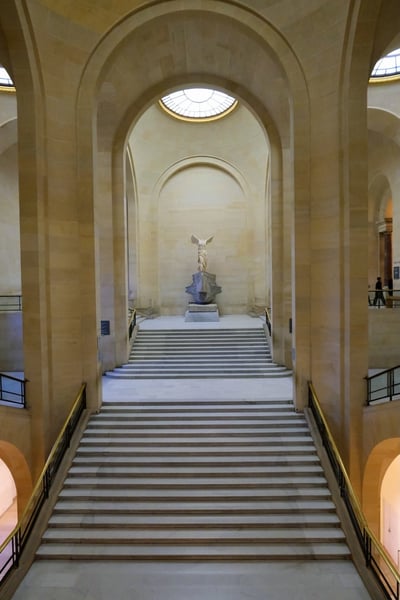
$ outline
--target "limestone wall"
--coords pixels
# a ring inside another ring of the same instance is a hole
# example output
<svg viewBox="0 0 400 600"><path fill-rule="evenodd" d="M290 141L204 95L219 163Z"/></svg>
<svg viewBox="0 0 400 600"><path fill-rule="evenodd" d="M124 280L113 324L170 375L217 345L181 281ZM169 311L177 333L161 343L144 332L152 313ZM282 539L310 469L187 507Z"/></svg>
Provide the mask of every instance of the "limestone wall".
<svg viewBox="0 0 400 600"><path fill-rule="evenodd" d="M24 371L23 343L22 326L22 312L0 312L0 372L9 371Z"/></svg>
<svg viewBox="0 0 400 600"><path fill-rule="evenodd" d="M380 368L385 369L400 365L400 345L399 341L400 321L400 308L386 309L371 309L368 311L369 345L369 369Z"/></svg>
<svg viewBox="0 0 400 600"><path fill-rule="evenodd" d="M137 212L132 202L130 209L137 214L138 239L132 237L129 252L139 257L130 287L137 290L136 306L155 306L163 314L183 314L190 297L184 292L197 268L197 248L190 242L191 234L204 238L214 235L214 239L208 247L208 271L217 275L217 282L223 289L217 300L221 313L238 313L247 311L253 305L266 305L268 282L267 263L268 235L266 185L268 157L268 147L266 137L258 123L248 110L243 106L224 119L210 123L188 123L177 120L166 114L158 106L153 106L143 115L134 128L130 140L134 160L137 189ZM140 251L133 245L138 242Z"/></svg>

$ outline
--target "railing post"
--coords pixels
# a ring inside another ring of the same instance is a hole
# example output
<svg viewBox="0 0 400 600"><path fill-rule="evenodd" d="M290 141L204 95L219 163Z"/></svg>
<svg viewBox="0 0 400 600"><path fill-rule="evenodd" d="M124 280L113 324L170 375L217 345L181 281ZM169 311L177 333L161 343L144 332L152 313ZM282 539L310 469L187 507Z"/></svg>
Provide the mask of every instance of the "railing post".
<svg viewBox="0 0 400 600"><path fill-rule="evenodd" d="M21 533L19 528L14 536L13 535L12 542L12 547L13 565L18 568L21 552Z"/></svg>
<svg viewBox="0 0 400 600"><path fill-rule="evenodd" d="M72 436L71 423L71 421L68 421L65 432L66 440L66 448L69 448Z"/></svg>
<svg viewBox="0 0 400 600"><path fill-rule="evenodd" d="M364 538L365 542L364 545L364 549L366 565L368 567L370 567L371 563L371 539L370 537L364 529Z"/></svg>
<svg viewBox="0 0 400 600"><path fill-rule="evenodd" d="M394 372L395 371L391 370L388 372L389 386L389 396L391 402L394 394Z"/></svg>
<svg viewBox="0 0 400 600"><path fill-rule="evenodd" d="M49 492L51 483L50 472L50 467L48 467L45 472L44 474L43 481L43 491L44 497L46 500L49 496Z"/></svg>

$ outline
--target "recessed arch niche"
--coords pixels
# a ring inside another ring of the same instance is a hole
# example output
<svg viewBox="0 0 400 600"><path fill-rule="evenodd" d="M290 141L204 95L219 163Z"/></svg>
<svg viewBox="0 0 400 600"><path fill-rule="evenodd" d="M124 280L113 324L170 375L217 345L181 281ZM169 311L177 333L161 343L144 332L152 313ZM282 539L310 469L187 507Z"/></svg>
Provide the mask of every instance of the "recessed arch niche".
<svg viewBox="0 0 400 600"><path fill-rule="evenodd" d="M163 314L183 314L191 298L185 291L197 269L197 252L191 241L192 233L201 238L215 236L209 248L208 271L215 274L223 292L216 299L222 313L243 313L257 305L265 306L269 289L268 224L270 186L266 184L269 177L269 144L265 131L249 109L243 106L227 117L211 123L186 123L172 118L155 105L145 112L132 130L129 142L129 153L135 166L136 202L128 203L128 214L132 211L137 215L136 237L130 235L128 253L137 257L136 273L138 282L129 288L137 287L138 293L136 305L140 307L155 307Z"/></svg>

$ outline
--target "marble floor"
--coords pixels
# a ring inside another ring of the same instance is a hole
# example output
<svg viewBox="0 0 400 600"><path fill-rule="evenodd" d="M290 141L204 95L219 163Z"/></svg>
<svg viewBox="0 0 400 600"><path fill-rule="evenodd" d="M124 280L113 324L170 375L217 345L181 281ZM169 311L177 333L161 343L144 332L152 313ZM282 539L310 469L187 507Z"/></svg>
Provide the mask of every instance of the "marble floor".
<svg viewBox="0 0 400 600"><path fill-rule="evenodd" d="M295 560L288 562L169 562L164 561L128 562L123 561L105 562L41 561L35 562L14 595L13 600L335 600L366 600L370 597L351 561L313 561L301 562ZM213 397L223 399L292 398L292 377L279 378L271 380L246 379L242 380L169 380L147 381L118 380L103 377L103 401L131 402L133 397L137 399L188 398L202 400ZM214 327L261 327L261 319L243 316L221 318L220 322L206 325ZM144 328L183 328L188 326L180 316L147 320L140 324ZM191 323L191 327L199 325L204 328L205 324Z"/></svg>

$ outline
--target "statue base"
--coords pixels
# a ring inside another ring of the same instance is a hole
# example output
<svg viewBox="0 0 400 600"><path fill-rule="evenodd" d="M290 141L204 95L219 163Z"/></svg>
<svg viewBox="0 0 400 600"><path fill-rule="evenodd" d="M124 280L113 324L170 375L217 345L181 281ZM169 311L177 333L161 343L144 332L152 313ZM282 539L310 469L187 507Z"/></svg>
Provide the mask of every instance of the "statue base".
<svg viewBox="0 0 400 600"><path fill-rule="evenodd" d="M193 304L205 305L209 305L215 301L215 296L222 291L222 288L216 284L216 275L203 271L199 271L192 275L192 285L186 286L185 291L192 296Z"/></svg>
<svg viewBox="0 0 400 600"><path fill-rule="evenodd" d="M185 313L185 322L219 322L219 313L217 305L212 303L208 304L201 304L189 303L188 309Z"/></svg>

